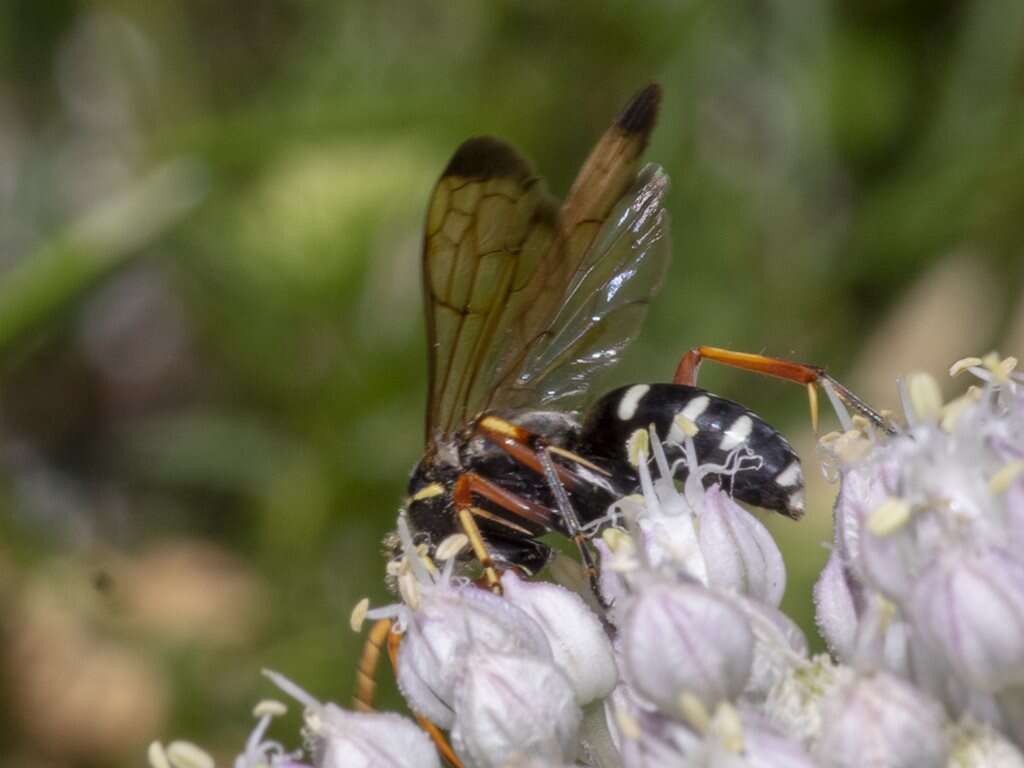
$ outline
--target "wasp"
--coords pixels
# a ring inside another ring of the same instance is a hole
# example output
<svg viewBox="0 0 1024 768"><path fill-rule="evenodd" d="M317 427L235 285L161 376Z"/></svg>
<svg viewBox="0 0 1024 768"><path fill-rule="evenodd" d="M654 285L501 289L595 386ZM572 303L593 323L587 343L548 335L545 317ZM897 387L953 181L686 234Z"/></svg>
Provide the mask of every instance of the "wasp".
<svg viewBox="0 0 1024 768"><path fill-rule="evenodd" d="M888 422L817 366L702 346L683 354L671 382L628 384L587 403L598 377L615 364L638 333L649 304L661 286L670 262L669 215L664 205L670 182L661 167L640 164L656 120L662 90L654 83L639 92L591 150L563 203L554 198L518 151L494 137L471 138L458 148L435 186L428 205L422 256L422 275L428 337L428 382L424 455L412 471L402 512L428 554L453 533L465 532L488 587L500 593L499 570L513 568L532 576L549 562L553 550L540 538L554 532L575 540L599 602L589 537L608 520L609 506L640 488L639 461L648 460L631 445L637 432L653 430L682 481L686 475L682 444L692 439L698 464L741 469L703 478L706 484L721 482L738 500L797 519L804 513L804 483L799 457L781 434L748 408L695 386L699 365L706 359L804 384L812 395L817 384L880 427L891 431ZM371 630L357 673L356 708L372 709L375 666L385 642L394 665L400 641L385 618ZM417 717L451 765L461 765L436 725ZM397 557L397 536L386 547Z"/></svg>
<svg viewBox="0 0 1024 768"><path fill-rule="evenodd" d="M729 478L708 474L705 483L723 482L736 499L798 519L804 509L800 458L781 434L746 407L696 387L699 362L706 358L808 384L830 378L818 367L702 346L684 355L672 382L635 384L616 389L584 408L596 378L616 363L636 334L670 264L669 215L664 205L670 182L660 167L640 163L655 123L662 91L655 83L638 93L592 149L562 204L551 195L519 152L494 137L471 138L458 148L435 186L427 208L422 264L428 339L428 385L425 453L411 473L404 510L411 528L432 547L455 532L465 532L491 586L499 592L497 570L510 567L533 575L549 561L552 549L538 538L553 531L574 539L593 578L595 571L584 534L605 518L611 503L639 489L639 474L628 444L635 432L652 426L673 459L681 457L680 417L696 428L692 436L698 462L725 466L738 451L749 459ZM833 381L845 399L877 423L881 418Z"/></svg>

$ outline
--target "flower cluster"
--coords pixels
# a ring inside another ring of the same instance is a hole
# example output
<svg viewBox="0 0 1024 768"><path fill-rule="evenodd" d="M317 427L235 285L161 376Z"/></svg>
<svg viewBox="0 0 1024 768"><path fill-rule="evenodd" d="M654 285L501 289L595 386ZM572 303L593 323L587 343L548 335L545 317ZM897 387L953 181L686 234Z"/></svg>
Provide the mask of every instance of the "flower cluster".
<svg viewBox="0 0 1024 768"><path fill-rule="evenodd" d="M457 575L454 563L468 541L460 534L441 543L430 558L400 517L398 530L404 556L391 565L401 603L372 610L358 605L353 621L389 619L401 637L396 659L397 682L413 713L448 733L455 757L468 768L519 766L839 767L1024 766L1024 571L1024 390L1013 361L992 357L959 362L952 372L970 371L981 383L945 405L932 378L917 374L900 383L907 425L889 435L839 409L844 431L821 439L824 465L841 480L831 557L814 590L817 621L831 654L810 658L805 635L779 608L787 579L783 559L769 532L716 482L746 470L749 448L738 449L719 467L696 462L694 423L678 416L671 452L653 429L635 432L629 444L643 492L614 503L595 544L600 556L600 604L584 591L503 573L500 596ZM413 721L393 714L355 713L318 702L282 677L273 680L306 708L306 750L295 754L263 737L278 704L257 708L258 724L235 768L297 768L304 753L316 768L376 765L429 768L442 764L433 743ZM151 750L153 766L204 767L198 749L179 743Z"/></svg>
<svg viewBox="0 0 1024 768"><path fill-rule="evenodd" d="M944 405L936 382L924 373L906 378L901 389L908 426L897 436L884 441L856 426L824 442L827 460L842 473L842 485L835 509L835 547L815 589L818 624L834 656L863 674L894 675L927 697L939 714L1000 730L1019 744L1024 742L1024 476L1024 393L1014 360L968 358L953 366L951 373L971 372L982 384Z"/></svg>

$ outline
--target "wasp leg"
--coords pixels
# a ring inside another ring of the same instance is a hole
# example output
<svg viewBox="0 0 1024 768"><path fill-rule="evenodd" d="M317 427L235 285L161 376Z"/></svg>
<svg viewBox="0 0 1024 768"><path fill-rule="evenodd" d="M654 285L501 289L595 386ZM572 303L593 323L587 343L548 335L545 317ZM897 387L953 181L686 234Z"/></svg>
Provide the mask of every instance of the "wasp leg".
<svg viewBox="0 0 1024 768"><path fill-rule="evenodd" d="M551 457L549 448L543 447L537 454L544 472L545 478L551 490L569 535L575 543L580 553L581 559L586 569L591 590L600 605L605 609L609 608L601 595L598 577L598 571L578 517L559 478L556 465Z"/></svg>
<svg viewBox="0 0 1024 768"><path fill-rule="evenodd" d="M514 460L544 476L553 495L566 531L576 544L587 572L590 585L599 605L608 608L600 593L598 581L598 571L578 517L566 493L566 487L575 490L579 488L579 480L566 468L556 463L550 454L557 453L571 461L584 466L600 474L607 474L604 470L580 456L561 448L549 445L544 438L522 427L495 416L484 416L475 425L475 432L504 451Z"/></svg>
<svg viewBox="0 0 1024 768"><path fill-rule="evenodd" d="M570 461L582 464L599 473L606 474L606 472L580 456L550 445L540 436L524 428L494 416L485 416L475 424L475 432L509 455L514 460L539 474L546 473L540 459L540 451L546 450L566 456ZM557 478L563 485L573 490L578 487L578 479L566 468L556 464L554 467Z"/></svg>
<svg viewBox="0 0 1024 768"><path fill-rule="evenodd" d="M382 647L390 635L393 622L389 619L381 619L374 624L367 636L356 672L356 691L353 698L353 708L358 711L368 712L374 711L373 700L376 687L376 674Z"/></svg>
<svg viewBox="0 0 1024 768"><path fill-rule="evenodd" d="M700 365L703 360L711 360L726 365L806 385L810 399L812 424L817 430L817 396L814 388L816 384L828 384L843 403L866 418L877 427L889 433L894 433L895 429L889 421L825 371L823 367L755 354L738 352L710 346L699 346L687 352L681 359L674 376L673 383L695 386Z"/></svg>
<svg viewBox="0 0 1024 768"><path fill-rule="evenodd" d="M500 596L502 592L499 575L473 514L472 495L475 492L490 499L497 492L503 496L512 496L475 473L465 473L459 476L454 489L454 503L459 523L469 540L473 552L483 569L486 582L489 589Z"/></svg>

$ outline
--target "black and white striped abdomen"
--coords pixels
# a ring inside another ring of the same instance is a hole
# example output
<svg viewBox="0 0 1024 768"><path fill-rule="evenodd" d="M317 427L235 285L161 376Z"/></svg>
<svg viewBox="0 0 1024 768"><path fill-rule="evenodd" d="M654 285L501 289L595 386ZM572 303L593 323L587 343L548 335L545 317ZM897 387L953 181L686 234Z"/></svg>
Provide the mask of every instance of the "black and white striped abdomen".
<svg viewBox="0 0 1024 768"><path fill-rule="evenodd" d="M718 481L739 500L796 518L803 513L803 478L798 456L781 434L744 406L698 388L673 384L639 384L616 389L603 397L587 412L578 449L581 454L613 462L624 471L629 462L627 442L636 429L647 429L652 423L666 448L670 462L681 457L687 424L697 427L693 437L699 463L724 465L732 454L739 449L750 454L742 463L747 468L730 477L708 476L706 484ZM686 477L681 467L677 478Z"/></svg>

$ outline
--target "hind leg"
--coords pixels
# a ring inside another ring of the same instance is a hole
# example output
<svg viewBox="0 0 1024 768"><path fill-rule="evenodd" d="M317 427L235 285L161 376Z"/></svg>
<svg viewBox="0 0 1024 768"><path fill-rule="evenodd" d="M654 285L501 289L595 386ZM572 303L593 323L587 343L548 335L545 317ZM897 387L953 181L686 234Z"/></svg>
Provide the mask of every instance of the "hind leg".
<svg viewBox="0 0 1024 768"><path fill-rule="evenodd" d="M812 425L817 429L818 416L816 384L831 390L842 403L867 419L877 427L892 434L895 430L890 422L847 388L827 373L822 367L755 354L738 352L710 346L699 346L687 352L678 363L673 383L695 386L700 365L703 360L710 360L733 367L803 384L807 387L810 402Z"/></svg>

